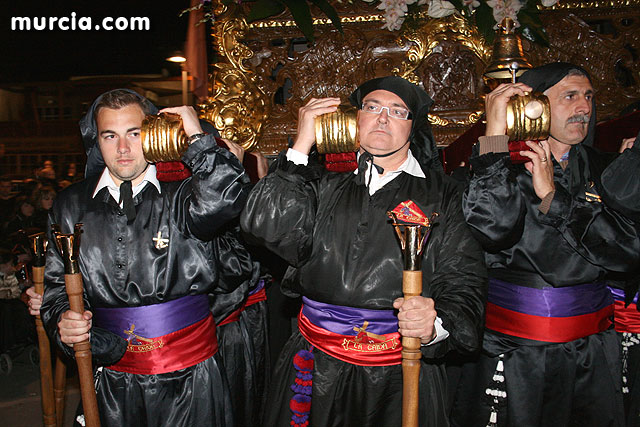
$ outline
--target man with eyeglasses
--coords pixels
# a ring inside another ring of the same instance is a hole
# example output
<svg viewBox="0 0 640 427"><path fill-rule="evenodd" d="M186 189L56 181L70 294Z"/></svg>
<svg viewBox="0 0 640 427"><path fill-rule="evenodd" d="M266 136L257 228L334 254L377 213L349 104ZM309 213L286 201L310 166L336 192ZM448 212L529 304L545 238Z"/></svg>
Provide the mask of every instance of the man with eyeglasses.
<svg viewBox="0 0 640 427"><path fill-rule="evenodd" d="M482 253L463 220L459 185L443 173L427 116L432 101L423 89L399 77L384 77L365 82L354 91L349 101L359 109L357 121L360 141L358 171L337 173L312 166L315 137L314 123L317 116L337 110L339 98L312 99L299 110L297 137L292 147L278 158L274 171L255 186L241 217L241 226L248 235L286 260L291 265L281 286L288 295L303 295L303 307L298 318L299 330L288 340L276 366L263 425L355 426L360 425L400 426L402 402L401 336L420 337L422 345L419 418L421 426L447 426L446 381L443 360L450 351L475 352L480 344L487 278ZM423 295L405 301L402 297L403 262L400 245L386 213L400 206L429 215L435 211L440 215L430 235L422 261Z"/></svg>

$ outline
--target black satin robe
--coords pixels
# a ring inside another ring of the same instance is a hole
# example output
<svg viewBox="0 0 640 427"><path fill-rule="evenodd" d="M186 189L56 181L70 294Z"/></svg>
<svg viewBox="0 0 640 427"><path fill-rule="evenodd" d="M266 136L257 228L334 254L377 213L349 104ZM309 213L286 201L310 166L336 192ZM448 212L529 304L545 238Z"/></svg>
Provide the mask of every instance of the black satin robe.
<svg viewBox="0 0 640 427"><path fill-rule="evenodd" d="M292 265L283 284L290 294L300 294L324 303L371 309L392 309L393 300L402 296L403 261L400 244L386 213L410 198L428 215L435 211L440 214L429 239L422 259L423 295L434 299L437 312L450 336L442 342L422 347L421 394L420 420L422 426L447 426L445 395L447 386L442 360L449 351L472 352L480 345L486 290L486 273L480 248L471 236L462 216L460 188L454 181L438 172L426 171L426 180L403 173L372 195L353 173L330 173L308 166L295 165L280 156L278 170L261 180L252 191L241 217L241 226L256 242L266 246ZM366 367L350 365L314 349L315 363L310 426L376 425L399 426L401 422L401 366ZM274 372L264 425L287 425L291 419L289 401L293 394L289 388L296 376L291 360L298 350L310 348L308 344L297 331L289 341L281 354Z"/></svg>
<svg viewBox="0 0 640 427"><path fill-rule="evenodd" d="M523 165L511 166L507 157L497 156L497 161L486 166L474 167L474 175L464 196L463 205L466 220L487 252L486 258L490 276L525 286L544 287L550 286L563 287L603 280L609 272L627 272L640 260L640 241L638 230L630 220L604 203L596 201L588 201L585 192L597 195L602 193L600 177L603 171L591 162L592 183L583 182L583 191L575 197L566 189L570 171L563 170L553 158L556 192L549 212L545 215L538 210L541 201L535 194L531 177ZM586 146L591 159L599 155ZM616 162L609 167L616 168Z"/></svg>
<svg viewBox="0 0 640 427"><path fill-rule="evenodd" d="M610 158L586 147L591 182L581 182L578 194L572 194L567 190L571 170L565 170L552 158L556 191L548 213L544 214L538 210L541 201L535 194L530 173L521 165L511 165L508 155L492 153L470 159L474 174L464 195L463 209L466 220L485 249L489 276L523 286L538 288L570 286L605 281L609 274L629 271L640 259L640 236L633 222L606 204L587 194L602 195L600 178ZM453 415L454 424L462 426L484 426L488 422L492 399L486 395L485 390L496 386L492 378L497 366L497 356L503 353L508 407L499 413L498 424L525 426L548 425L618 425L621 409L619 367L619 350L614 330L610 330L565 343L554 344L509 336L486 330L480 359L464 368ZM616 168L614 162L607 167Z"/></svg>
<svg viewBox="0 0 640 427"><path fill-rule="evenodd" d="M192 170L193 176L181 182L161 183L162 194L149 182L134 199L137 216L130 224L123 212L105 187L92 197L99 175L73 185L58 195L49 222L59 224L63 233L72 232L75 223L84 223L78 260L84 284L85 309L90 310L96 307L132 307L161 303L189 295L206 294L212 291L218 282L217 248L215 240L217 230L239 214L248 193L248 180L241 165L233 155L217 146L210 135L191 144L182 159ZM102 425L151 425L209 425L224 426L231 425L231 411L225 383L217 355L194 366L167 374L139 375L103 370L98 381L97 392ZM64 268L60 254L50 237L45 274L45 293L41 314L49 334L67 355L72 356L73 350L60 341L56 324L59 316L69 308L64 286ZM107 366L119 360L126 348L126 340L94 326L90 333L95 366ZM154 240L158 233L169 242L167 247L158 249Z"/></svg>
<svg viewBox="0 0 640 427"><path fill-rule="evenodd" d="M609 205L629 217L640 222L640 134L636 139L632 147L623 151L611 166L603 172L601 181L603 190L603 198Z"/></svg>
<svg viewBox="0 0 640 427"><path fill-rule="evenodd" d="M640 224L640 136L638 136L631 149L626 149L616 160L614 166L606 169L602 176L603 198L609 205ZM636 344L628 347L626 360L627 366L626 376L628 393L625 397L625 406L627 418L627 427L640 427L640 374L640 345ZM621 282L613 282L609 285L625 289L625 302L630 303L636 295L640 287L640 265L637 265L635 271L630 274ZM639 338L640 334L630 333L635 341Z"/></svg>
<svg viewBox="0 0 640 427"><path fill-rule="evenodd" d="M254 261L239 235L239 230L236 223L216 239L216 245L225 256L218 258L220 277L219 285L211 296L211 310L217 325L219 353L224 365L224 369L228 382L234 418L234 427L251 427L260 425L261 403L264 393L264 383L269 374L267 367L257 362L263 360L268 350L266 343L266 335L262 329L254 329L255 324L247 323L255 318L244 310L236 320L223 325L219 324L245 305L251 289L257 285L260 275L260 264ZM231 293L228 289L236 287ZM238 279L242 280L238 287Z"/></svg>

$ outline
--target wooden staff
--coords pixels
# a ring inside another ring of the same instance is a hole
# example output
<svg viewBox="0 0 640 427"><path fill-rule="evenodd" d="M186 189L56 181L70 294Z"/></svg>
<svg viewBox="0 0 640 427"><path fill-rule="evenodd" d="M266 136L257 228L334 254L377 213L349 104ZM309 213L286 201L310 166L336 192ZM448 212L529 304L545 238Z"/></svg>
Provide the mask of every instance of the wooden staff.
<svg viewBox="0 0 640 427"><path fill-rule="evenodd" d="M58 427L62 427L64 422L65 391L66 385L66 373L67 369L66 365L58 353L56 359L54 386L55 409L56 413L56 422Z"/></svg>
<svg viewBox="0 0 640 427"><path fill-rule="evenodd" d="M54 398L53 380L50 347L50 344L39 313L35 318L38 339L41 387L41 397L43 413L43 424L45 427L56 426L56 418ZM44 280L45 258L47 243L45 233L38 233L30 236L29 235L33 253L32 279L36 293L42 296L44 292Z"/></svg>
<svg viewBox="0 0 640 427"><path fill-rule="evenodd" d="M61 234L58 227L52 227L56 243L62 255L65 267L65 285L71 310L81 314L84 312L83 288L82 277L79 268L77 257L79 252L81 228L83 224L75 224L74 234ZM73 345L79 376L82 404L84 412L85 423L86 427L99 427L100 423L94 384L92 363L91 346L88 339Z"/></svg>
<svg viewBox="0 0 640 427"><path fill-rule="evenodd" d="M394 227L400 240L404 258L403 283L403 295L405 300L422 295L422 283L421 256L431 229L431 221L425 218L426 224L418 225L412 225L398 222L393 211L387 214L392 218ZM403 392L402 409L402 427L419 427L419 382L421 362L421 339L417 337L408 337L402 336L402 353ZM432 219L438 215L434 213ZM402 232L400 227L405 228Z"/></svg>

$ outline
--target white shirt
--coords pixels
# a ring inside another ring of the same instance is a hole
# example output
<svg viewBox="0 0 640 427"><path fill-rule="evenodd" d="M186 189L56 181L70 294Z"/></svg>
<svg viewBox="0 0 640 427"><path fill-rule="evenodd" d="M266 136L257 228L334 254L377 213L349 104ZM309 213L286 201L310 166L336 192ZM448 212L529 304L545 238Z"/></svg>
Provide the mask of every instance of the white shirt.
<svg viewBox="0 0 640 427"><path fill-rule="evenodd" d="M426 177L419 164L409 149L407 153L407 158L396 170L388 171L383 175L379 175L375 169L371 172L371 181L369 184L369 193L372 195L381 188L404 172L416 177L425 178ZM442 325L442 318L436 317L434 324L436 336L432 341L424 345L431 345L444 340L449 336L448 332ZM308 155L305 154L291 148L289 148L286 154L287 160L291 161L296 164L303 165L308 165ZM368 179L370 171L373 166L369 161L369 165L366 172L366 179ZM358 174L357 168L353 174ZM357 154L359 159L360 153Z"/></svg>
<svg viewBox="0 0 640 427"><path fill-rule="evenodd" d="M98 192L105 187L107 187L109 192L117 203L120 199L120 189L118 185L116 185L106 166L97 184L92 196L94 199ZM132 187L133 198L143 190L147 183L153 184L157 189L160 194L161 192L161 187L156 175L156 168L154 164L149 164L145 172L143 179L139 184ZM120 207L122 207L122 203L120 203Z"/></svg>

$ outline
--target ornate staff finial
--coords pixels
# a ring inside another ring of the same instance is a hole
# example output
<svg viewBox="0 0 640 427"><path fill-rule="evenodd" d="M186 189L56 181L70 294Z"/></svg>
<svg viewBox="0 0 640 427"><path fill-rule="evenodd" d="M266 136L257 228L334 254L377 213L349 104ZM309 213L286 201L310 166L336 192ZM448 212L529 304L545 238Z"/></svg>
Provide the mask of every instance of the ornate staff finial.
<svg viewBox="0 0 640 427"><path fill-rule="evenodd" d="M74 227L74 234L65 234L60 232L60 228L58 224L53 224L51 226L55 240L56 245L61 253L65 268L65 274L75 274L80 272L78 261L78 257L80 246L80 239L83 223L77 223Z"/></svg>

